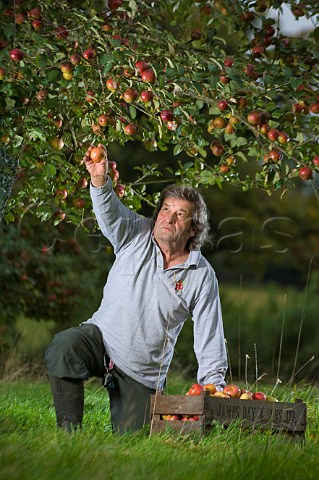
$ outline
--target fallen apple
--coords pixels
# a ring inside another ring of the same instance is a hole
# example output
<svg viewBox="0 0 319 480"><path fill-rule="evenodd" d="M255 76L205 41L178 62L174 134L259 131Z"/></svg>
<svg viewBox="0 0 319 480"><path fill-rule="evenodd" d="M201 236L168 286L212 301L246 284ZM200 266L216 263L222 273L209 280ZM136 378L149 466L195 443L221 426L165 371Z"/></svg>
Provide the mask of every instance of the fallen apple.
<svg viewBox="0 0 319 480"><path fill-rule="evenodd" d="M231 398L239 398L241 394L241 390L237 385L229 384L230 385L226 385L223 389L223 392L227 393Z"/></svg>
<svg viewBox="0 0 319 480"><path fill-rule="evenodd" d="M194 396L199 395L205 390L203 386L200 384L196 383L191 386L188 392L189 395Z"/></svg>
<svg viewBox="0 0 319 480"><path fill-rule="evenodd" d="M213 395L213 397L224 398L230 398L229 394L225 393L227 392L221 391L216 391Z"/></svg>
<svg viewBox="0 0 319 480"><path fill-rule="evenodd" d="M211 384L206 384L204 385L204 389L210 393L210 395L213 395L217 390L216 386L214 384L210 383Z"/></svg>
<svg viewBox="0 0 319 480"><path fill-rule="evenodd" d="M266 400L266 394L264 392L258 391L253 393L253 400L264 401Z"/></svg>
<svg viewBox="0 0 319 480"><path fill-rule="evenodd" d="M164 414L160 417L164 420L167 421L173 421L180 420L180 419L179 415L171 414Z"/></svg>
<svg viewBox="0 0 319 480"><path fill-rule="evenodd" d="M239 398L239 399L244 400L252 400L253 398L252 393L247 391L247 392L241 394Z"/></svg>
<svg viewBox="0 0 319 480"><path fill-rule="evenodd" d="M278 402L278 399L275 397L271 395L267 396L266 397L266 401L277 402Z"/></svg>

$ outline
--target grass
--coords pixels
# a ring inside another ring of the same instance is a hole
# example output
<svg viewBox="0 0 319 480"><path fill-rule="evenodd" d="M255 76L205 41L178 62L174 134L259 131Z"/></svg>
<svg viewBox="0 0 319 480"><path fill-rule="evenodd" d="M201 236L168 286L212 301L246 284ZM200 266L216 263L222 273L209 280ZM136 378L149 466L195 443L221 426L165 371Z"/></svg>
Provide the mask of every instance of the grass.
<svg viewBox="0 0 319 480"><path fill-rule="evenodd" d="M56 429L52 399L48 384L44 382L23 382L0 382L0 475L2 480L43 480L65 479L70 480L139 479L166 480L227 478L268 480L319 479L318 449L319 445L319 391L317 387L305 386L290 392L284 392L285 397L300 397L306 401L308 410L308 423L305 443L291 441L288 437L278 434L245 432L236 426L225 430L219 425L207 436L167 433L148 435L147 431L119 436L111 433L109 418L108 398L106 393L95 380L86 384L84 427L80 433L70 436ZM186 390L185 383L180 380L169 384L169 393L178 394Z"/></svg>

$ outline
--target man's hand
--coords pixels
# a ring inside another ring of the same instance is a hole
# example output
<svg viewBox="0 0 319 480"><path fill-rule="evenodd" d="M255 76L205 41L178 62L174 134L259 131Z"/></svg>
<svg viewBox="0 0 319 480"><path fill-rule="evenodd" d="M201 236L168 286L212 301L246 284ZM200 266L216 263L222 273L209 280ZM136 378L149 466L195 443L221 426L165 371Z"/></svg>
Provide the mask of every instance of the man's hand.
<svg viewBox="0 0 319 480"><path fill-rule="evenodd" d="M94 187L100 187L106 184L107 178L108 166L108 162L106 149L103 144L98 144L98 147L101 147L105 149L105 159L103 159L99 162L93 162L90 156L91 150L96 147L92 145L89 147L83 159L85 161L86 167L91 177L91 182Z"/></svg>

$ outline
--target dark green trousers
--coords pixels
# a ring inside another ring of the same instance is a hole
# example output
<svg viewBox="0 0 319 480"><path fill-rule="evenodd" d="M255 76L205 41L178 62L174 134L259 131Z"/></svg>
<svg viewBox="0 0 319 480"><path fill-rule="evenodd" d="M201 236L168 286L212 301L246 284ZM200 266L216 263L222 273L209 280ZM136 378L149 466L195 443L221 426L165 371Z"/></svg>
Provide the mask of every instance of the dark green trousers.
<svg viewBox="0 0 319 480"><path fill-rule="evenodd" d="M83 324L85 325L70 328L57 334L46 351L45 357L56 413L57 424L69 431L82 425L84 398L84 381L91 377L104 378L109 361L105 351L102 336L98 327L92 324ZM115 366L111 371L112 378L107 387L109 395L112 430L121 433L140 429L149 422L150 408L150 397L155 391L132 379Z"/></svg>

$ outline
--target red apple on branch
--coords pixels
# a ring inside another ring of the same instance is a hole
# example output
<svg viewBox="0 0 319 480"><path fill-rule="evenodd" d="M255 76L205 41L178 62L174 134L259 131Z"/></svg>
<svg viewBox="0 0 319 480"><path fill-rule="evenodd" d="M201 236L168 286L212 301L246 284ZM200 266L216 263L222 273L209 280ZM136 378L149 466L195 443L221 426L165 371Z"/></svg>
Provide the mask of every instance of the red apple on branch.
<svg viewBox="0 0 319 480"><path fill-rule="evenodd" d="M174 113L172 111L165 109L160 113L160 119L161 117L162 121L166 123L173 120L174 118Z"/></svg>
<svg viewBox="0 0 319 480"><path fill-rule="evenodd" d="M138 98L138 93L136 89L132 88L129 89L128 89L123 93L123 97L126 102L129 103L133 102L134 101Z"/></svg>
<svg viewBox="0 0 319 480"><path fill-rule="evenodd" d="M308 180L313 178L313 172L311 168L306 166L304 166L300 168L299 173L299 177L303 180Z"/></svg>
<svg viewBox="0 0 319 480"><path fill-rule="evenodd" d="M150 83L154 83L156 79L156 77L155 73L153 69L149 68L149 69L142 71L141 76L142 81L145 82Z"/></svg>
<svg viewBox="0 0 319 480"><path fill-rule="evenodd" d="M131 136L136 134L138 130L137 125L130 123L124 127L124 131L126 135L130 135Z"/></svg>
<svg viewBox="0 0 319 480"><path fill-rule="evenodd" d="M319 103L314 103L309 106L309 111L314 114L319 114Z"/></svg>
<svg viewBox="0 0 319 480"><path fill-rule="evenodd" d="M9 51L9 53L10 59L17 62L21 61L24 57L24 54L19 48L15 48Z"/></svg>
<svg viewBox="0 0 319 480"><path fill-rule="evenodd" d="M43 23L39 20L33 20L31 24L34 29L40 31L42 29L43 25Z"/></svg>
<svg viewBox="0 0 319 480"><path fill-rule="evenodd" d="M70 55L70 61L74 66L79 65L82 59L81 55L79 53L75 52Z"/></svg>
<svg viewBox="0 0 319 480"><path fill-rule="evenodd" d="M64 188L59 188L55 193L55 195L58 199L63 200L67 198L68 194L67 190Z"/></svg>
<svg viewBox="0 0 319 480"><path fill-rule="evenodd" d="M279 136L279 132L280 133L278 129L272 128L268 131L267 135L268 139L273 142L277 140Z"/></svg>
<svg viewBox="0 0 319 480"><path fill-rule="evenodd" d="M108 0L108 6L111 11L115 11L116 10L122 6L122 0Z"/></svg>
<svg viewBox="0 0 319 480"><path fill-rule="evenodd" d="M247 116L247 120L250 124L254 125L258 125L261 121L262 120L262 116L261 112L254 110L255 111L251 111Z"/></svg>
<svg viewBox="0 0 319 480"><path fill-rule="evenodd" d="M37 7L34 7L36 8L32 8L29 12L28 10L28 16L31 18L36 19L40 19L42 16L41 10Z"/></svg>
<svg viewBox="0 0 319 480"><path fill-rule="evenodd" d="M312 160L312 162L317 168L319 165L319 155L315 155Z"/></svg>
<svg viewBox="0 0 319 480"><path fill-rule="evenodd" d="M135 66L138 71L140 74L144 71L149 69L149 64L146 62L142 60L140 60L135 62Z"/></svg>
<svg viewBox="0 0 319 480"><path fill-rule="evenodd" d="M119 86L119 82L115 79L110 77L106 81L106 85L107 89L111 91L115 91L118 90Z"/></svg>
<svg viewBox="0 0 319 480"><path fill-rule="evenodd" d="M277 139L278 143L283 144L288 142L289 141L289 137L287 133L280 131Z"/></svg>
<svg viewBox="0 0 319 480"><path fill-rule="evenodd" d="M268 154L268 159L272 160L275 163L277 163L282 159L283 155L279 150L275 149L272 149Z"/></svg>
<svg viewBox="0 0 319 480"><path fill-rule="evenodd" d="M91 48L86 49L83 53L83 57L87 60L91 60L95 57L96 51Z"/></svg>
<svg viewBox="0 0 319 480"><path fill-rule="evenodd" d="M140 99L145 103L151 102L152 101L154 96L152 91L148 90L144 90L146 91L142 91L140 95Z"/></svg>
<svg viewBox="0 0 319 480"><path fill-rule="evenodd" d="M22 25L24 22L26 18L26 14L24 12L20 12L15 15L15 23L18 25Z"/></svg>
<svg viewBox="0 0 319 480"><path fill-rule="evenodd" d="M223 111L227 109L228 108L228 104L227 100L221 100L217 102L217 108L221 111Z"/></svg>

